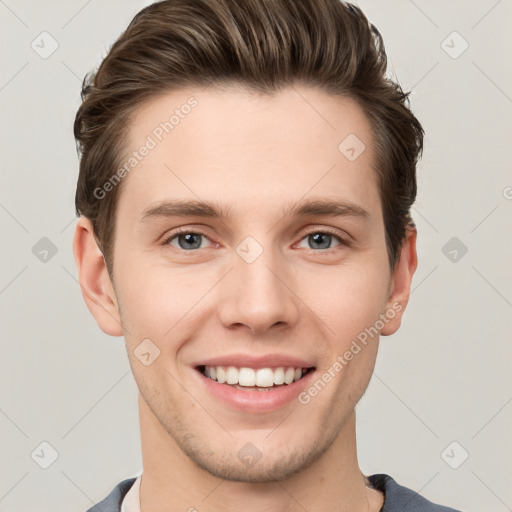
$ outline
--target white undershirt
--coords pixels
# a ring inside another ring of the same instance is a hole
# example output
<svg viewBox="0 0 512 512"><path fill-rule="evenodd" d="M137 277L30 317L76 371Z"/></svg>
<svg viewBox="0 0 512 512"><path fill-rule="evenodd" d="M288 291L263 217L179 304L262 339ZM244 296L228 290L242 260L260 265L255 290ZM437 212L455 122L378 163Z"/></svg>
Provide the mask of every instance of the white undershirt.
<svg viewBox="0 0 512 512"><path fill-rule="evenodd" d="M124 498L121 505L121 512L140 512L140 495L139 491L140 487L141 476L140 474L135 481Z"/></svg>

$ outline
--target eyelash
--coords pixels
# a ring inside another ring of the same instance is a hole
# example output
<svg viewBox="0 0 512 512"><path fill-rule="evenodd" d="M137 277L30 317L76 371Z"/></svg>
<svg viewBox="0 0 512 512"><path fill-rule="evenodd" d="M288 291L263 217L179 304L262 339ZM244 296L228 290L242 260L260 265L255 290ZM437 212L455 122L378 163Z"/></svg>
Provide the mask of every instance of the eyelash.
<svg viewBox="0 0 512 512"><path fill-rule="evenodd" d="M324 249L308 249L311 251L323 253L330 253L336 250L342 246L349 246L348 242L337 233L331 230L325 228L320 230L312 230L308 232L304 233L300 240L301 241L309 236L316 234L324 234L331 235L340 242L340 245L332 248ZM200 235L208 239L208 236L200 231L196 231L188 229L179 229L175 231L168 237L164 240L163 245L169 245L171 241L180 235L189 234L193 234ZM195 252L199 249L193 249L189 251L181 249L176 249L185 252Z"/></svg>

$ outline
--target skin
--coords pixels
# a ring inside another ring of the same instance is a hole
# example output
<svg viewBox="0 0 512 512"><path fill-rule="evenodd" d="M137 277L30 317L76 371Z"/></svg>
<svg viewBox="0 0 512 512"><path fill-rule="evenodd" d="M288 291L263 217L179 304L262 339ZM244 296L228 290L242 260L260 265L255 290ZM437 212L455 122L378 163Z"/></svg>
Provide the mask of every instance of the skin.
<svg viewBox="0 0 512 512"><path fill-rule="evenodd" d="M272 413L245 413L229 408L199 387L192 362L233 352L258 355L273 353L292 355L313 361L319 375L328 370L358 335L399 303L401 310L380 329L380 336L396 333L409 298L411 281L417 265L415 228L409 230L394 270L389 269L370 127L360 107L350 99L331 96L311 87L294 87L266 97L240 90L182 89L152 99L138 110L129 129L129 145L132 150L140 146L155 127L192 95L199 103L124 180L118 201L111 282L89 220L80 218L75 232L74 251L84 297L100 328L109 335L125 337L128 357L138 387L143 469L140 494L142 511L240 511L355 511L380 510L384 500L380 492L367 488L357 460L354 408L369 384L378 350L379 336L375 336L306 406L295 401ZM229 218L155 216L142 220L144 210L170 199L215 201L229 210ZM305 199L327 199L353 202L369 212L368 220L352 216L283 217L283 208ZM367 149L352 163L337 148L348 134L356 134ZM264 251L253 263L247 263L235 250L248 235L254 238ZM142 364L133 352L148 337L161 352L150 366ZM237 458L238 451L249 441L263 454L255 466L247 467ZM179 226L203 235L188 242L181 237L167 241ZM348 243L327 237L315 244L313 234L330 228Z"/></svg>

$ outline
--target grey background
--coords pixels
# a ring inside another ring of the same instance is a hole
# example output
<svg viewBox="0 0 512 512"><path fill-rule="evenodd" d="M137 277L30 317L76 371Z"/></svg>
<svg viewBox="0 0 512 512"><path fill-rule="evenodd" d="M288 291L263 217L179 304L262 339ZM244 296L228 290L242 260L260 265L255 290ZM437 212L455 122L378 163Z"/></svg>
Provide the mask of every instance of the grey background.
<svg viewBox="0 0 512 512"><path fill-rule="evenodd" d="M512 177L509 158L512 135L511 25L512 1L365 0L358 3L383 34L392 68L405 90L414 89L410 100L427 133L424 157L418 172L419 194L413 213L419 232L419 264L403 326L396 335L382 339L375 374L358 408L358 445L361 468L367 474L383 472L434 501L467 511L501 512L512 509L512 404L510 331L512 300ZM111 338L100 331L81 298L71 247L74 225L74 192L78 167L72 130L82 76L93 69L144 2L133 0L46 1L0 0L1 73L0 78L1 133L0 218L2 249L0 256L0 299L2 350L0 365L0 426L1 432L0 511L82 512L103 498L117 482L142 472L135 384L131 374L122 338ZM48 442L59 455L52 463L52 449L40 443ZM40 57L52 49L53 39L59 45L50 56Z"/></svg>

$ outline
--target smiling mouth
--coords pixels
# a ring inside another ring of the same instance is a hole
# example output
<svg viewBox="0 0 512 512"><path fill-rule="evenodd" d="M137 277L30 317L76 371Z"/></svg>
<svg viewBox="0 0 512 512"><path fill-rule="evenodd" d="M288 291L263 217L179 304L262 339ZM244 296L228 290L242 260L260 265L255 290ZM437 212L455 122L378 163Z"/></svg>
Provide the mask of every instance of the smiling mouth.
<svg viewBox="0 0 512 512"><path fill-rule="evenodd" d="M296 367L253 368L229 366L211 366L201 365L195 368L205 377L209 378L220 384L225 384L237 389L244 390L249 390L268 391L290 385L300 380L307 374L315 370L315 367L304 368Z"/></svg>

